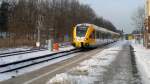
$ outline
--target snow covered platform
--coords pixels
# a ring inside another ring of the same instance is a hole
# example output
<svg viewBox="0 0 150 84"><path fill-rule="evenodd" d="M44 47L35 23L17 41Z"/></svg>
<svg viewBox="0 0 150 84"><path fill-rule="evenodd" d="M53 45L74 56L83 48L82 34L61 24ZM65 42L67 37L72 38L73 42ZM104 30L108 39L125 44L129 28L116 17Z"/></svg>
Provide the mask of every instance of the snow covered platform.
<svg viewBox="0 0 150 84"><path fill-rule="evenodd" d="M128 41L119 41L121 42L117 42L117 44L107 49L104 49L103 51L96 54L90 59L84 61L80 63L76 66L69 70L63 73L59 74L58 74L54 77L49 80L46 84L132 84L130 83L134 81L134 79L132 71L132 67L130 51L130 46L128 43Z"/></svg>
<svg viewBox="0 0 150 84"><path fill-rule="evenodd" d="M139 73L141 76L142 81L143 83L141 84L150 84L150 49L146 49L145 46L144 48L142 44L135 43L135 41L132 41L131 43L134 49L134 52L136 60L137 65L139 72Z"/></svg>

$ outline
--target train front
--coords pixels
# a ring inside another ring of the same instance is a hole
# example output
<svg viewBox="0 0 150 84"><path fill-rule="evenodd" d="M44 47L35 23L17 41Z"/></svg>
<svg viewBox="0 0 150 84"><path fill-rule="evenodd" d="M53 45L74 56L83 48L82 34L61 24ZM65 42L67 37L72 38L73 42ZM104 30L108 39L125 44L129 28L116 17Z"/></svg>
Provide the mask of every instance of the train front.
<svg viewBox="0 0 150 84"><path fill-rule="evenodd" d="M74 46L78 48L85 48L89 46L88 37L87 38L88 33L87 35L89 28L90 25L84 24L78 24L75 28L74 26L73 35L73 44L72 42L73 46Z"/></svg>

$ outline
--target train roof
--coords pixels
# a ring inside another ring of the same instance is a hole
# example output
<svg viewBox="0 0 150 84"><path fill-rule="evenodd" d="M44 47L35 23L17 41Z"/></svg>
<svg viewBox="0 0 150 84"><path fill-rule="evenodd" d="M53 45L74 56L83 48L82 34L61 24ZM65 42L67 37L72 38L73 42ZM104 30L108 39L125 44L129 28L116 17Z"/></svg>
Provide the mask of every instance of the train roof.
<svg viewBox="0 0 150 84"><path fill-rule="evenodd" d="M120 34L115 32L102 27L98 27L98 26L91 24L95 27L93 28L96 29L98 31L100 31L113 34L119 35Z"/></svg>
<svg viewBox="0 0 150 84"><path fill-rule="evenodd" d="M95 30L104 32L113 34L120 35L120 34L115 32L102 27L99 27L93 24L85 23L81 23L83 24L77 24L77 26L85 25L86 26L93 26Z"/></svg>

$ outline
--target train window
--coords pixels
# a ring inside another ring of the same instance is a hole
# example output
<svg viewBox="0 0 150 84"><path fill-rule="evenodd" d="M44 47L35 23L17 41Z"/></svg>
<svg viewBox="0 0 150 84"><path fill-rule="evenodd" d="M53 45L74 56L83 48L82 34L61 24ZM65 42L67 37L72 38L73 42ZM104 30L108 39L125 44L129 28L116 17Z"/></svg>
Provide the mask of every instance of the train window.
<svg viewBox="0 0 150 84"><path fill-rule="evenodd" d="M106 35L107 40L108 39L110 38L110 34L108 32Z"/></svg>
<svg viewBox="0 0 150 84"><path fill-rule="evenodd" d="M79 37L84 37L87 31L88 27L86 26L78 26L76 30L76 35Z"/></svg>
<svg viewBox="0 0 150 84"><path fill-rule="evenodd" d="M97 30L96 34L96 38L100 38L99 33Z"/></svg>
<svg viewBox="0 0 150 84"><path fill-rule="evenodd" d="M111 39L112 38L112 34L109 34L109 39Z"/></svg>
<svg viewBox="0 0 150 84"><path fill-rule="evenodd" d="M103 33L99 32L99 36L102 40L102 34Z"/></svg>
<svg viewBox="0 0 150 84"><path fill-rule="evenodd" d="M107 36L106 35L108 34L104 33L102 35L103 39L107 39Z"/></svg>

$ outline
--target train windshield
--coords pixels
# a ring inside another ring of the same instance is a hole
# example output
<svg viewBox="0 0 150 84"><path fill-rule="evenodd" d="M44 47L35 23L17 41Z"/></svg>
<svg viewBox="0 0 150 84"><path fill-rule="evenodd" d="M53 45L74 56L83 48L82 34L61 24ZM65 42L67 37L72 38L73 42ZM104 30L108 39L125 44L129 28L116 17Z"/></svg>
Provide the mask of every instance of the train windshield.
<svg viewBox="0 0 150 84"><path fill-rule="evenodd" d="M86 26L78 26L76 30L76 35L79 37L85 37L85 35L87 31L88 27Z"/></svg>

